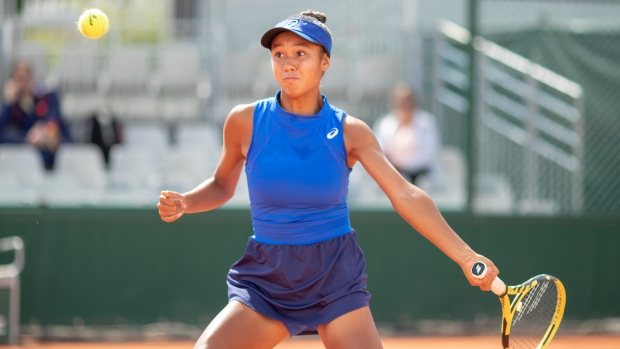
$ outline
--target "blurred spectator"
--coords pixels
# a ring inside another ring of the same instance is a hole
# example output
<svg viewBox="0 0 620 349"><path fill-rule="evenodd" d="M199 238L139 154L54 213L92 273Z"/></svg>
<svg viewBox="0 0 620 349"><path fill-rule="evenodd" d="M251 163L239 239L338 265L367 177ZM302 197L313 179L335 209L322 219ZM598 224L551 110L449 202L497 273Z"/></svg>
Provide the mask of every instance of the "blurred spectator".
<svg viewBox="0 0 620 349"><path fill-rule="evenodd" d="M391 98L391 110L389 114L377 120L374 125L373 130L385 154L392 164L415 185L420 175L431 174L436 170L436 164L440 146L440 136L434 116L417 107L414 92L407 86L399 83L394 89Z"/></svg>
<svg viewBox="0 0 620 349"><path fill-rule="evenodd" d="M46 169L53 169L54 155L61 142L70 142L70 135L67 127L62 119L59 98L55 92L48 89L43 85L34 81L32 68L27 61L19 61L13 66L11 76L4 84L2 113L0 117L0 143L30 143L40 149Z"/></svg>
<svg viewBox="0 0 620 349"><path fill-rule="evenodd" d="M103 153L106 165L110 164L109 163L110 148L114 145L122 142L122 127L120 123L112 113L108 107L102 106L85 121L84 125L82 141L95 144L101 149Z"/></svg>

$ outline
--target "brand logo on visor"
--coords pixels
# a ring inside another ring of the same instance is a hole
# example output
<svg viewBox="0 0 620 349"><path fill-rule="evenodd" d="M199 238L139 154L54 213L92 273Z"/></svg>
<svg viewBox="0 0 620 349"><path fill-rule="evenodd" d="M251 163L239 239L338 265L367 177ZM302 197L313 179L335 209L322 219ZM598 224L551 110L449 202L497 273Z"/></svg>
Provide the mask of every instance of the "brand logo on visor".
<svg viewBox="0 0 620 349"><path fill-rule="evenodd" d="M284 26L284 28L289 28L293 27L298 24L299 21L296 19L291 19L293 20L289 20Z"/></svg>

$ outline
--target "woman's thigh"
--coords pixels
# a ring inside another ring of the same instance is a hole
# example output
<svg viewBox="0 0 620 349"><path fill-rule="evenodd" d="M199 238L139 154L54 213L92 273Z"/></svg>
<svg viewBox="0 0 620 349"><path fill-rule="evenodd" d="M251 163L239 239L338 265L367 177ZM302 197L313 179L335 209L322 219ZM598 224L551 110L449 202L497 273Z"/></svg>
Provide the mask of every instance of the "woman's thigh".
<svg viewBox="0 0 620 349"><path fill-rule="evenodd" d="M382 346L370 309L366 306L350 312L341 316L334 320L318 327L319 334L323 343L327 349L331 349L335 348L342 349L380 349Z"/></svg>
<svg viewBox="0 0 620 349"><path fill-rule="evenodd" d="M290 335L285 325L281 322L265 316L255 311L243 304L237 301L231 301L212 321L207 327L196 343L194 349L221 349L236 348L269 349L274 347L279 343L288 338Z"/></svg>

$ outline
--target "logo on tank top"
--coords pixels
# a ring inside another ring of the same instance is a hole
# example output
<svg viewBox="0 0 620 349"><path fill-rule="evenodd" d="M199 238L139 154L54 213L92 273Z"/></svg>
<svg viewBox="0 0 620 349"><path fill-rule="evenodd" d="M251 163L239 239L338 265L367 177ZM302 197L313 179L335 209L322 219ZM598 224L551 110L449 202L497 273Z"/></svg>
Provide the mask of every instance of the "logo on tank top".
<svg viewBox="0 0 620 349"><path fill-rule="evenodd" d="M330 139L334 138L339 132L340 131L336 128L332 128L328 134L327 133L327 138Z"/></svg>

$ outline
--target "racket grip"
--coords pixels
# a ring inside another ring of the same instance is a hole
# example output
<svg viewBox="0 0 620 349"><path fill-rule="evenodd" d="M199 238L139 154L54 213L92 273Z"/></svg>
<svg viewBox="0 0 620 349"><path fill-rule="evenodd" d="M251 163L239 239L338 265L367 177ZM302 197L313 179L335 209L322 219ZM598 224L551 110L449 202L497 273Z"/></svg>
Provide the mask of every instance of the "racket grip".
<svg viewBox="0 0 620 349"><path fill-rule="evenodd" d="M481 261L477 261L472 267L471 272L475 278L482 279L486 276L488 269L485 263ZM507 289L505 283L497 276L493 281L491 287L491 291L498 296L502 296L506 293Z"/></svg>
<svg viewBox="0 0 620 349"><path fill-rule="evenodd" d="M491 291L498 296L502 296L506 294L507 290L507 288L504 282L498 277L496 277L493 281L491 287Z"/></svg>

